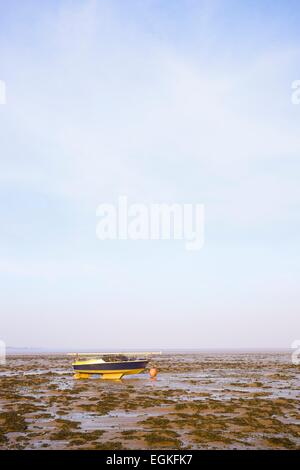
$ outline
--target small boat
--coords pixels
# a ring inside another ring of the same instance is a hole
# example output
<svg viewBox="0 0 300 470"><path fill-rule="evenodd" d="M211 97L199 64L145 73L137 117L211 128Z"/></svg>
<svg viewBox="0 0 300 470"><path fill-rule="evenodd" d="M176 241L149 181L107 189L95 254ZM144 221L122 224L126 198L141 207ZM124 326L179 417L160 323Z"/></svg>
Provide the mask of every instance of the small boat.
<svg viewBox="0 0 300 470"><path fill-rule="evenodd" d="M138 352L136 353L132 352L128 353L128 352L123 353L119 352L109 353L70 353L68 354L76 357L72 365L75 373L74 378L88 378L92 375L100 375L104 379L120 379L125 375L138 374L144 371L149 361L148 357L162 353L158 352ZM88 360L86 356L91 356Z"/></svg>

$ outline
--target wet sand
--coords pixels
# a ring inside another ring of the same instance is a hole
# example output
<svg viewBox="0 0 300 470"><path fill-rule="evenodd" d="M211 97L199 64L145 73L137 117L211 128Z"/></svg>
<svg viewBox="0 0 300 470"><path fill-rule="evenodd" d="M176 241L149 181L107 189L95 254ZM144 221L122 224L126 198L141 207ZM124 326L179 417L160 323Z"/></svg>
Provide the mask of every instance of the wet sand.
<svg viewBox="0 0 300 470"><path fill-rule="evenodd" d="M157 380L150 379L147 371L137 376L129 376L120 381L105 381L98 378L74 380L69 357L62 356L9 356L6 365L0 367L0 449L209 449L300 449L300 386L299 366L291 364L291 354L281 353L200 353L196 354L165 354L154 361L159 371Z"/></svg>

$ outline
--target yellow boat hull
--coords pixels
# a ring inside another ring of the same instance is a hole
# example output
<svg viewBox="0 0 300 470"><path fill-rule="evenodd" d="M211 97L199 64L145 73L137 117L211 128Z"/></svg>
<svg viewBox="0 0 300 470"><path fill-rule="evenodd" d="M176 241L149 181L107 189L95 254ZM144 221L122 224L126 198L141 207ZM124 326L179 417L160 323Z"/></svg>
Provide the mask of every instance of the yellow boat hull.
<svg viewBox="0 0 300 470"><path fill-rule="evenodd" d="M124 369L122 370L89 370L88 372L85 370L76 370L76 374L75 372L74 377L76 379L87 379L91 377L91 375L101 375L101 378L104 379L116 380L120 379L125 375L137 374L141 373L144 369Z"/></svg>

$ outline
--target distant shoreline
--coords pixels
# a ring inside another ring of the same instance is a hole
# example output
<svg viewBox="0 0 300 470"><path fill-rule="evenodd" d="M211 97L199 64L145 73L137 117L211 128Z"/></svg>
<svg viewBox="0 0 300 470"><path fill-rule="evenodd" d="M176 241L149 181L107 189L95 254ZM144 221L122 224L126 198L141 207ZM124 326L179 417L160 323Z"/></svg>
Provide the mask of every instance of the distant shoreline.
<svg viewBox="0 0 300 470"><path fill-rule="evenodd" d="M162 354L245 354L274 353L287 353L292 351L288 348L207 348L191 349L193 348L173 349L161 349ZM88 349L84 348L74 349L26 348L22 348L8 347L6 350L6 356L13 356L18 355L22 356L29 355L63 355L72 352L84 353L85 352L99 353L103 352L129 352L134 350L132 349L93 349L95 348ZM146 349L133 349L137 352L142 352ZM149 351L154 350L150 348Z"/></svg>

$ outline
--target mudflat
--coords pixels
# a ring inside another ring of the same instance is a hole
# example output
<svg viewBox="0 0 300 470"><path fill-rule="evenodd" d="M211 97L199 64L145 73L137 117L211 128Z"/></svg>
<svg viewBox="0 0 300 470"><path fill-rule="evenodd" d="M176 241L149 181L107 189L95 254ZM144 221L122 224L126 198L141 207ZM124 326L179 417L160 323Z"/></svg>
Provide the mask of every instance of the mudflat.
<svg viewBox="0 0 300 470"><path fill-rule="evenodd" d="M0 449L212 449L300 449L300 385L299 366L292 364L290 353L195 353L189 354L165 354L154 360L159 373L156 379L150 379L148 372L135 376L128 376L120 381L107 381L97 378L74 380L70 358L63 355L40 355L8 356L6 365L0 368Z"/></svg>

